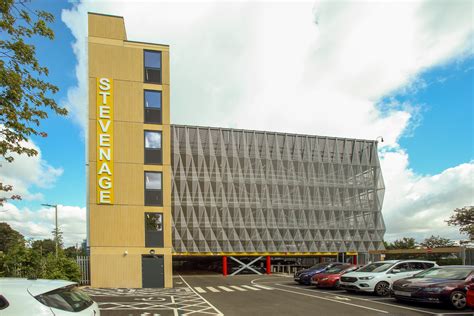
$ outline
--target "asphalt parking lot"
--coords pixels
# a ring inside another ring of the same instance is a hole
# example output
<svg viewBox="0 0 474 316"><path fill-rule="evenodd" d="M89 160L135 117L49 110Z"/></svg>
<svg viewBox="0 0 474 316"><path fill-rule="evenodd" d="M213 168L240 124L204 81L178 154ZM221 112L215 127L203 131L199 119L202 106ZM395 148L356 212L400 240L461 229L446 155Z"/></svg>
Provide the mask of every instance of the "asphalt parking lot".
<svg viewBox="0 0 474 316"><path fill-rule="evenodd" d="M157 316L172 315L306 315L349 315L353 316L390 315L474 315L471 310L457 311L443 306L400 303L391 298L385 298L364 294L357 294L348 293L342 290L321 290L311 287L296 284L291 277L280 275L244 275L224 277L216 274L210 275L194 275L174 276L174 289L87 289L88 293L99 303L102 315L134 316L139 315Z"/></svg>

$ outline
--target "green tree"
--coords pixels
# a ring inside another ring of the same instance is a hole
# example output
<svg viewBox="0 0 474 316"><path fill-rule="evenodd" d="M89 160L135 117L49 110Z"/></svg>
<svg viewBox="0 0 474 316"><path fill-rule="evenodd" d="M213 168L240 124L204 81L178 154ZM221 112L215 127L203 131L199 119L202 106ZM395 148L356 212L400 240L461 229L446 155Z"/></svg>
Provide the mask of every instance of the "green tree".
<svg viewBox="0 0 474 316"><path fill-rule="evenodd" d="M455 208L454 213L447 222L449 226L459 226L459 231L463 234L467 234L470 240L474 240L474 206L468 206L461 208Z"/></svg>
<svg viewBox="0 0 474 316"><path fill-rule="evenodd" d="M11 163L14 159L13 153L34 156L38 154L36 150L27 144L27 140L34 136L46 137L48 135L39 129L41 120L47 118L49 112L61 115L67 115L67 110L59 106L52 97L58 90L56 86L47 81L48 69L40 64L36 56L36 48L30 41L35 37L42 37L50 40L54 40L54 33L48 25L54 21L53 15L43 10L32 10L26 6L25 1L17 0L1 0L0 5L0 103L0 158ZM0 178L0 191L5 192L0 198L0 206L8 199L20 199L20 196L7 193L13 189L11 185L5 184Z"/></svg>
<svg viewBox="0 0 474 316"><path fill-rule="evenodd" d="M416 242L414 238L408 237L403 237L402 239L398 239L396 240L392 243L388 243L384 242L385 244L386 249L390 250L391 249L414 249L416 246Z"/></svg>
<svg viewBox="0 0 474 316"><path fill-rule="evenodd" d="M453 241L450 240L450 239L439 236L436 236L432 235L431 237L427 238L422 242L421 241L420 245L427 248L433 248L450 247L454 245Z"/></svg>
<svg viewBox="0 0 474 316"><path fill-rule="evenodd" d="M0 276L19 277L36 277L41 274L41 256L37 253L28 248L23 244L16 244L7 250L7 252L0 257Z"/></svg>
<svg viewBox="0 0 474 316"><path fill-rule="evenodd" d="M66 257L74 259L79 255L79 251L76 247L72 246L69 247L64 249L64 253Z"/></svg>
<svg viewBox="0 0 474 316"><path fill-rule="evenodd" d="M23 236L8 225L4 223L0 223L0 232L7 232L6 235L16 237L7 239L5 238L0 240L7 240L10 242L4 252L0 252L0 277L31 277L51 279L62 279L74 281L79 281L81 276L79 268L75 259L67 257L66 253L75 247L70 247L63 251L60 247L57 258L55 254L55 242L51 239L32 241L25 243ZM12 243L11 240L17 240ZM5 237L2 233L1 237Z"/></svg>
<svg viewBox="0 0 474 316"><path fill-rule="evenodd" d="M42 240L37 240L32 242L31 247L34 251L36 251L42 255L40 256L46 256L51 253L54 254L55 252L55 241L51 239L46 239Z"/></svg>
<svg viewBox="0 0 474 316"><path fill-rule="evenodd" d="M79 268L75 260L72 259L65 256L62 251L56 258L54 254L50 254L46 257L44 273L41 277L48 279L60 279L74 281L76 282L80 280L81 276Z"/></svg>
<svg viewBox="0 0 474 316"><path fill-rule="evenodd" d="M18 232L10 227L10 225L4 222L0 222L0 252L6 252L7 250L15 245L20 244L25 244L25 240L23 235Z"/></svg>

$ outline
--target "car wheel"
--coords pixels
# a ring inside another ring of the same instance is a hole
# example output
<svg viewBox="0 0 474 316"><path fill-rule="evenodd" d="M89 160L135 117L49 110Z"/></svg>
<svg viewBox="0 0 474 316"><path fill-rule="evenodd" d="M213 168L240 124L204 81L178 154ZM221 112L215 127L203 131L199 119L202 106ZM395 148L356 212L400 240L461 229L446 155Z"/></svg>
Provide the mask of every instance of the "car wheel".
<svg viewBox="0 0 474 316"><path fill-rule="evenodd" d="M340 289L341 285L340 286L340 282L341 281L337 280L334 286L335 289Z"/></svg>
<svg viewBox="0 0 474 316"><path fill-rule="evenodd" d="M375 287L375 291L373 292L379 296L388 296L390 293L390 288L389 283L385 282L386 281L382 281L378 283L377 283Z"/></svg>
<svg viewBox="0 0 474 316"><path fill-rule="evenodd" d="M460 310L466 307L466 295L464 292L458 291L453 291L450 296L450 301L453 307Z"/></svg>

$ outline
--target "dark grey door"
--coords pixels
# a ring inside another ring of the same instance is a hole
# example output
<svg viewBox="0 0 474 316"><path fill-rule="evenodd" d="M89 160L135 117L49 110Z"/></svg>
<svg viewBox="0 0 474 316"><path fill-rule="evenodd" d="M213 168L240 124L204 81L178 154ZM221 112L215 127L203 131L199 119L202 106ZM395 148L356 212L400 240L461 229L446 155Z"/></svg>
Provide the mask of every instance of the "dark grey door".
<svg viewBox="0 0 474 316"><path fill-rule="evenodd" d="M164 288L164 260L163 256L142 255L142 286L145 288Z"/></svg>

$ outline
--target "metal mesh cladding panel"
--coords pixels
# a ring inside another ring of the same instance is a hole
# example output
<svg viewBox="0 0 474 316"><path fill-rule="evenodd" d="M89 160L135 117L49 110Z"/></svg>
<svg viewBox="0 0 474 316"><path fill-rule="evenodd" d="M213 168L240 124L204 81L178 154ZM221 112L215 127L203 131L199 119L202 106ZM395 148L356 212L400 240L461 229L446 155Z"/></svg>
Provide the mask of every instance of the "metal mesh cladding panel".
<svg viewBox="0 0 474 316"><path fill-rule="evenodd" d="M381 212L384 193L384 186L375 141L241 130L171 125L172 151L172 198L173 250L180 253L185 252L199 253L206 252L317 252L356 251L361 252L383 249L382 240L385 228Z"/></svg>

